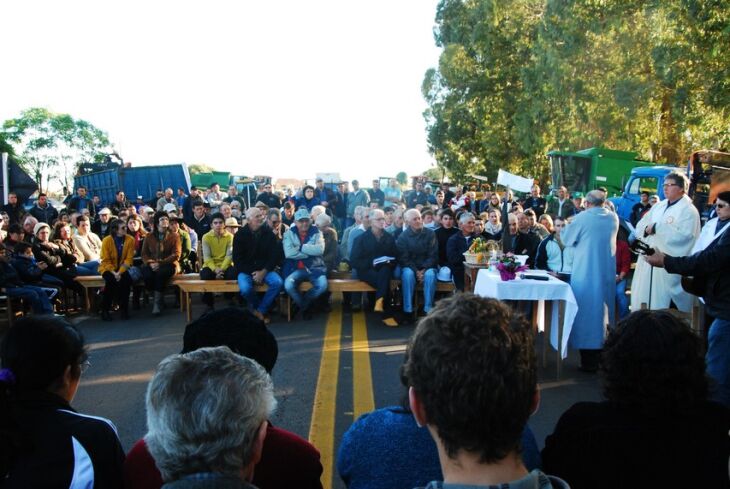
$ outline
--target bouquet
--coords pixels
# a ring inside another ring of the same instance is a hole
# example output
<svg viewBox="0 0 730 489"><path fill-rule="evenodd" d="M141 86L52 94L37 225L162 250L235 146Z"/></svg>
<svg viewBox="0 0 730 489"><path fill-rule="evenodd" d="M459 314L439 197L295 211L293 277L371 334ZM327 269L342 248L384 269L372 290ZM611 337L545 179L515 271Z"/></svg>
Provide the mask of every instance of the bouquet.
<svg viewBox="0 0 730 489"><path fill-rule="evenodd" d="M496 267L500 274L501 279L504 281L514 280L517 273L528 269L529 267L525 265L521 265L515 258L513 253L507 253L498 259Z"/></svg>

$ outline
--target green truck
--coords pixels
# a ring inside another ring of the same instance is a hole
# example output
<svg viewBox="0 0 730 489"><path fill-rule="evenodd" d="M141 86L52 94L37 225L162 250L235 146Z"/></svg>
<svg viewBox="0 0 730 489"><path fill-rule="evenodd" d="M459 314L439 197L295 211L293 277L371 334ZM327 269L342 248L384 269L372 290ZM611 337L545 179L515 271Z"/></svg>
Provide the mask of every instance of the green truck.
<svg viewBox="0 0 730 489"><path fill-rule="evenodd" d="M598 147L595 147L574 152L552 151L548 153L551 168L552 188L556 189L562 186L567 187L570 192L580 192L584 194L599 187L606 187L609 196L620 195L623 191L627 180L631 173L632 169L643 166L653 166L653 162L638 159L638 153L614 150Z"/></svg>

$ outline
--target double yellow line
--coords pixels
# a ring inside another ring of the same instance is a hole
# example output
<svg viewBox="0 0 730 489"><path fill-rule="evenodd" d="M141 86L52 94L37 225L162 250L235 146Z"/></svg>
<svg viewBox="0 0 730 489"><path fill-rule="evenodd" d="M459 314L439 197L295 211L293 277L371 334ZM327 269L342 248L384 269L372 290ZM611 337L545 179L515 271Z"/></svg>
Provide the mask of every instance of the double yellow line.
<svg viewBox="0 0 730 489"><path fill-rule="evenodd" d="M337 302L329 315L326 326L317 385L314 401L308 440L319 449L323 467L322 482L324 489L331 489L333 481L335 456L335 427L337 394L342 334L342 314L341 305ZM353 420L361 415L374 409L374 399L366 322L364 312L359 312L353 315L352 333L353 369Z"/></svg>

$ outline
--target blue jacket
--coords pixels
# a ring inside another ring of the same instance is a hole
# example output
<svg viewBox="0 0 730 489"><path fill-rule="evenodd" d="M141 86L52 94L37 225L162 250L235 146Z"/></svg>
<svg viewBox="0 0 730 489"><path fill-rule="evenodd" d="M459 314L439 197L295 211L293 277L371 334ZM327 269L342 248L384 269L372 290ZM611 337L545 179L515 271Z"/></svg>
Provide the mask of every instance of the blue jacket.
<svg viewBox="0 0 730 489"><path fill-rule="evenodd" d="M305 268L312 278L316 278L327 273L326 265L323 259L324 249L324 239L322 233L314 226L310 226L304 243L300 243L299 233L296 225L294 225L284 234L283 241L285 260L282 271L282 274L285 278L298 269L298 264L301 260Z"/></svg>

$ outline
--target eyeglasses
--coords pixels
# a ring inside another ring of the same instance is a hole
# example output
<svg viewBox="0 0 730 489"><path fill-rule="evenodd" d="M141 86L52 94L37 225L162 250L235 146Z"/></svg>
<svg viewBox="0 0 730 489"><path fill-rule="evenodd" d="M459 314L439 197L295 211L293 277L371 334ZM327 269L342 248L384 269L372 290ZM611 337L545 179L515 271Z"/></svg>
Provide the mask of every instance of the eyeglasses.
<svg viewBox="0 0 730 489"><path fill-rule="evenodd" d="M91 363L89 359L87 357L87 359L80 363L79 366L80 370L82 374L86 372L91 365Z"/></svg>

